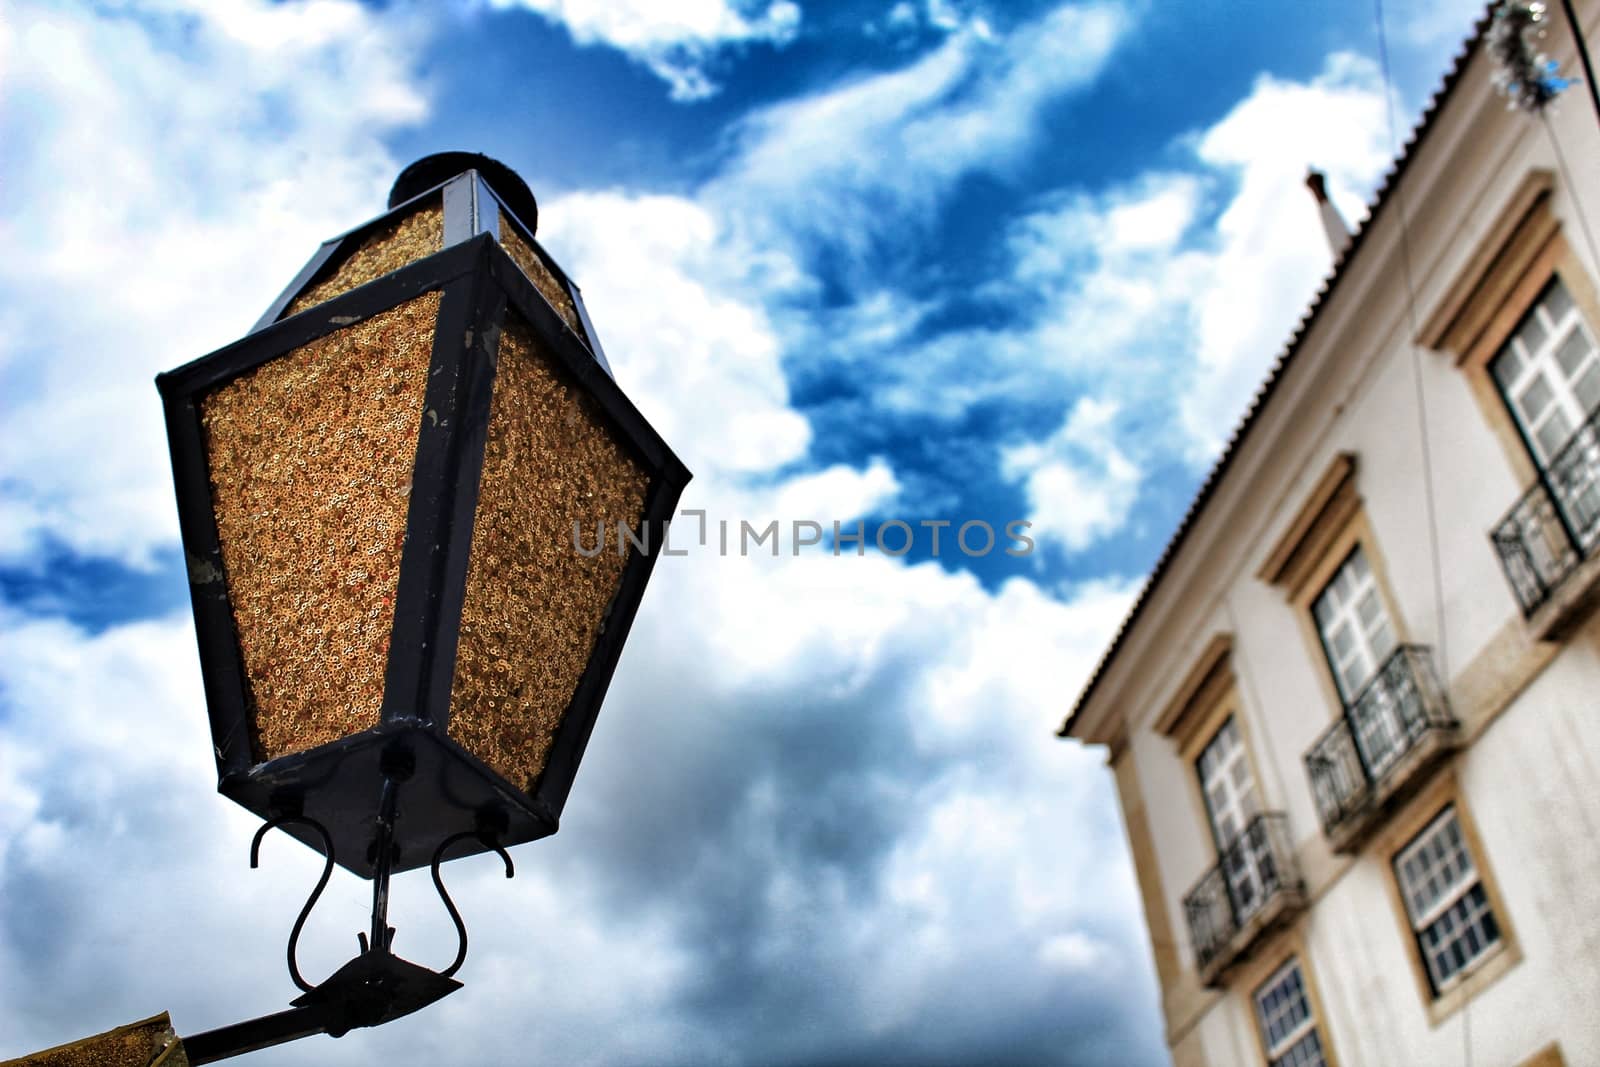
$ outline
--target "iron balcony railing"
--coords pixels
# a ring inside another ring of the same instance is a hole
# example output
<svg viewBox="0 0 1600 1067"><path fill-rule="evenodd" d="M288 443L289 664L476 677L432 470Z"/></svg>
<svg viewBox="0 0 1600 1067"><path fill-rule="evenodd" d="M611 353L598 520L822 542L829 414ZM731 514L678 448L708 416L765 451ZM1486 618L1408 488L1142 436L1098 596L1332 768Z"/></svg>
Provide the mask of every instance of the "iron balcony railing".
<svg viewBox="0 0 1600 1067"><path fill-rule="evenodd" d="M1540 472L1539 478L1491 532L1491 539L1525 616L1530 616L1547 601L1564 580L1600 546L1600 410L1595 411Z"/></svg>
<svg viewBox="0 0 1600 1067"><path fill-rule="evenodd" d="M1222 848L1218 864L1209 869L1184 898L1184 907L1198 968L1203 974L1215 964L1224 965L1223 956L1235 954L1243 947L1235 944L1237 935L1281 894L1300 888L1289 845L1285 816L1275 811L1256 815L1235 839Z"/></svg>
<svg viewBox="0 0 1600 1067"><path fill-rule="evenodd" d="M1450 733L1457 725L1435 673L1429 648L1417 644L1398 647L1345 710L1343 716L1315 742L1304 758L1324 832L1332 837L1355 816L1369 809L1375 799L1399 783L1392 781L1408 753L1415 751L1432 732Z"/></svg>

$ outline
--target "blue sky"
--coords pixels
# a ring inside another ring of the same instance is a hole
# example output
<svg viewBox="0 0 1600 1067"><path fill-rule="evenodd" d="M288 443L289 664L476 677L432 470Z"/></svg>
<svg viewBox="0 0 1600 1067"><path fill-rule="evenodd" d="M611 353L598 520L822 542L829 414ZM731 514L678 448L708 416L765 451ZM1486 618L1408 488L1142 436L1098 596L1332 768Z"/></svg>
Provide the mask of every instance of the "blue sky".
<svg viewBox="0 0 1600 1067"><path fill-rule="evenodd" d="M0 1031L3 1056L167 1009L188 1032L277 1009L291 992L276 963L311 857L283 843L260 872L244 865L252 819L215 796L153 374L239 337L321 240L374 215L402 165L437 149L481 150L514 166L540 196L540 238L582 287L618 379L697 474L685 504L731 522L1032 521L1030 556L933 554L924 535L908 557L686 558L658 569L557 838L519 849L516 883L465 860L455 878L475 941L463 995L382 1031L263 1053L258 1063L393 1062L516 1062L529 1047L560 1063L1163 1063L1153 976L1112 791L1098 756L1050 736L1331 261L1302 175L1317 165L1352 225L1393 157L1373 7L1331 2L738 3L734 0L462 0L434 5L185 0L61 5L12 1L0 26L0 794L0 975ZM1395 115L1403 138L1480 11L1477 2L1385 2ZM311 926L307 955L336 965L365 910L361 884L347 878ZM418 959L448 957L448 923L404 880L395 920Z"/></svg>

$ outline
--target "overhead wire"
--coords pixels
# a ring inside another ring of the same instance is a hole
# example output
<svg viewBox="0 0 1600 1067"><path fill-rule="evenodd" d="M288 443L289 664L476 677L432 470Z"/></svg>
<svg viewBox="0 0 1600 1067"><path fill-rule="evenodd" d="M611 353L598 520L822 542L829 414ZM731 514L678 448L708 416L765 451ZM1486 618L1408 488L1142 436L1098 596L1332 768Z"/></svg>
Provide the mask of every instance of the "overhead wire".
<svg viewBox="0 0 1600 1067"><path fill-rule="evenodd" d="M1443 593L1443 580L1432 449L1419 333L1416 289L1410 229L1401 182L1397 176L1392 193L1399 223L1402 265L1406 294L1407 343L1410 349L1422 471L1424 504L1429 536L1429 548L1432 570L1436 644L1440 673L1447 692L1450 678L1448 635ZM1383 84L1385 112L1391 151L1398 157L1400 146L1395 115L1395 94L1388 48L1383 0L1374 0L1378 53ZM1461 1006L1463 1067L1472 1066L1472 1046L1470 1020L1470 1001L1469 997Z"/></svg>

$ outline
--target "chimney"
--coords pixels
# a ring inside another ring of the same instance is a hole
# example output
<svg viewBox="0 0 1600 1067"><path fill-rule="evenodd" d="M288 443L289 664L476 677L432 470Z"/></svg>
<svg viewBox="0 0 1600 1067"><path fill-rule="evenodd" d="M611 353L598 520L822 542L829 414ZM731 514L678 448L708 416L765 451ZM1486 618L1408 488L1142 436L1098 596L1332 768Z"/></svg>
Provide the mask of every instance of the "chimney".
<svg viewBox="0 0 1600 1067"><path fill-rule="evenodd" d="M1336 207L1332 204L1327 192L1325 173L1311 167L1308 171L1305 181L1317 203L1323 229L1335 261L1340 258L1350 243L1351 235Z"/></svg>

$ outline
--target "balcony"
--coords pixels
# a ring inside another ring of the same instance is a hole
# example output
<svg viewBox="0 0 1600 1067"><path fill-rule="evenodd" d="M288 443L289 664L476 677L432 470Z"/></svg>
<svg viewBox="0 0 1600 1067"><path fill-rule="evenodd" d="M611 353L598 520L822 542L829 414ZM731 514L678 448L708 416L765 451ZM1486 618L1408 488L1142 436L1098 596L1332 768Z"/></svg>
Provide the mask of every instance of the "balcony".
<svg viewBox="0 0 1600 1067"><path fill-rule="evenodd" d="M1274 812L1259 814L1248 823L1241 834L1222 850L1220 861L1206 873L1184 898L1186 918L1201 983L1214 986L1233 965L1246 959L1264 933L1297 914L1304 905L1304 891L1289 844L1284 814Z"/></svg>
<svg viewBox="0 0 1600 1067"><path fill-rule="evenodd" d="M1429 648L1407 644L1395 650L1334 725L1321 736L1304 757L1324 832L1336 851L1353 851L1383 811L1409 794L1423 781L1426 771L1455 746L1459 730L1433 670Z"/></svg>
<svg viewBox="0 0 1600 1067"><path fill-rule="evenodd" d="M1540 638L1555 638L1580 619L1600 576L1600 435L1600 412L1594 413L1553 457L1538 479L1491 532L1491 540L1525 617L1532 623Z"/></svg>

